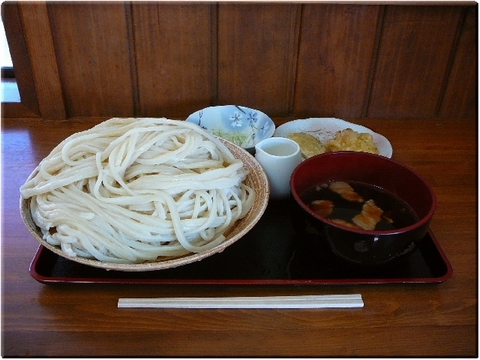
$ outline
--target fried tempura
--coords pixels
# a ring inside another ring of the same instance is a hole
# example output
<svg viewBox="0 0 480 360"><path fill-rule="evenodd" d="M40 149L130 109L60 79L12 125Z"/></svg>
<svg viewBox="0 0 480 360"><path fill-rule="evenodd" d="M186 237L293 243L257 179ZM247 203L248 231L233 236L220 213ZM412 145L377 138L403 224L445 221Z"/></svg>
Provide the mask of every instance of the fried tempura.
<svg viewBox="0 0 480 360"><path fill-rule="evenodd" d="M379 154L378 149L374 142L371 134L367 133L359 133L349 128L339 131L337 131L334 138L326 141L324 145L327 151L360 151L372 153Z"/></svg>
<svg viewBox="0 0 480 360"><path fill-rule="evenodd" d="M354 217L352 220L356 225L365 230L374 230L378 222L380 222L383 210L376 206L375 202L373 200L369 200L365 202L362 208L362 212Z"/></svg>
<svg viewBox="0 0 480 360"><path fill-rule="evenodd" d="M333 222L337 223L337 224L352 228L358 229L360 228L356 225L345 220L341 219L329 219Z"/></svg>
<svg viewBox="0 0 480 360"><path fill-rule="evenodd" d="M288 134L288 138L296 142L300 147L302 155L306 158L312 157L312 156L326 152L325 148L321 141L309 134L301 132L293 133Z"/></svg>
<svg viewBox="0 0 480 360"><path fill-rule="evenodd" d="M309 204L310 209L321 216L326 217L332 213L334 206L333 202L329 200L314 200Z"/></svg>
<svg viewBox="0 0 480 360"><path fill-rule="evenodd" d="M360 195L356 193L352 187L346 182L341 181L337 181L329 184L329 189L334 192L338 193L343 198L350 201L361 202L365 201L364 200Z"/></svg>

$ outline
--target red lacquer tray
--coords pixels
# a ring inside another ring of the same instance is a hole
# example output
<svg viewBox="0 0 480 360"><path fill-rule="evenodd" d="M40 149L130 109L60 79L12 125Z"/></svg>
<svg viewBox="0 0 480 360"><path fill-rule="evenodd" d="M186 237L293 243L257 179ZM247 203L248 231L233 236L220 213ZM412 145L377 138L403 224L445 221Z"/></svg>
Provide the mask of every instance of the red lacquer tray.
<svg viewBox="0 0 480 360"><path fill-rule="evenodd" d="M454 271L431 230L411 254L395 263L373 268L367 268L348 263L338 258L320 241L316 237L301 238L296 234L290 222L288 210L288 201L271 201L263 217L247 235L220 253L195 263L185 265L177 268L147 272L131 272L109 271L88 266L74 262L59 256L40 245L31 263L29 271L33 278L43 283L95 283L140 284L259 285L342 285L365 284L439 283L448 280Z"/></svg>

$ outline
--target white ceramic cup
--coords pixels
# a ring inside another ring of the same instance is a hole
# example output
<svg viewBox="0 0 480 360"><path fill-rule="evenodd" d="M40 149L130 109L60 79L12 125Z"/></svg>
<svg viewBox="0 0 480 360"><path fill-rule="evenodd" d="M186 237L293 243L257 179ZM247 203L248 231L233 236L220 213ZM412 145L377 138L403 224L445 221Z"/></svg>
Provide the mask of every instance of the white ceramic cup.
<svg viewBox="0 0 480 360"><path fill-rule="evenodd" d="M272 137L263 140L255 145L255 157L265 171L270 185L270 198L277 199L288 197L290 193L290 176L297 165L301 163L302 157L299 145L294 141L290 139L281 137Z"/></svg>

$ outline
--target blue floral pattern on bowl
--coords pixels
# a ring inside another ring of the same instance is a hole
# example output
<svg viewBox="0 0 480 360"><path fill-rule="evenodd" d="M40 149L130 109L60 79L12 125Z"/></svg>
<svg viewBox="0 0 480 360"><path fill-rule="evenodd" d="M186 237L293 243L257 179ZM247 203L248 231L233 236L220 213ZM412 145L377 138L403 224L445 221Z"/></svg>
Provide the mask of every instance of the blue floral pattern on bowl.
<svg viewBox="0 0 480 360"><path fill-rule="evenodd" d="M267 115L260 111L246 107L234 105L225 105L223 106L215 106L206 108L198 111L190 115L186 120L196 124L218 136L230 141L237 145L246 149L251 149L259 142L264 139L272 136L275 130L274 122Z"/></svg>

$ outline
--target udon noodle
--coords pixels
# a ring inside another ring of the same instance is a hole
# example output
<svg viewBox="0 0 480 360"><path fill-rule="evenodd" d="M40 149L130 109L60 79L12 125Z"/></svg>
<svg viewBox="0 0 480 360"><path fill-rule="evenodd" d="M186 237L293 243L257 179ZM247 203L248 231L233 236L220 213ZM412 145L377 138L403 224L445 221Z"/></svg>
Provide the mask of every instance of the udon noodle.
<svg viewBox="0 0 480 360"><path fill-rule="evenodd" d="M235 158L229 150L219 139L192 123L165 119L139 118L113 118L85 131L74 134L63 141L40 163L20 189L23 199L29 199L32 218L42 232L44 241L59 247L69 256L78 256L116 263L137 263L156 260L160 257L178 256L206 251L222 243L225 239L224 235L239 219L243 218L252 206L255 196L255 191L244 183L248 173L241 160Z"/></svg>

